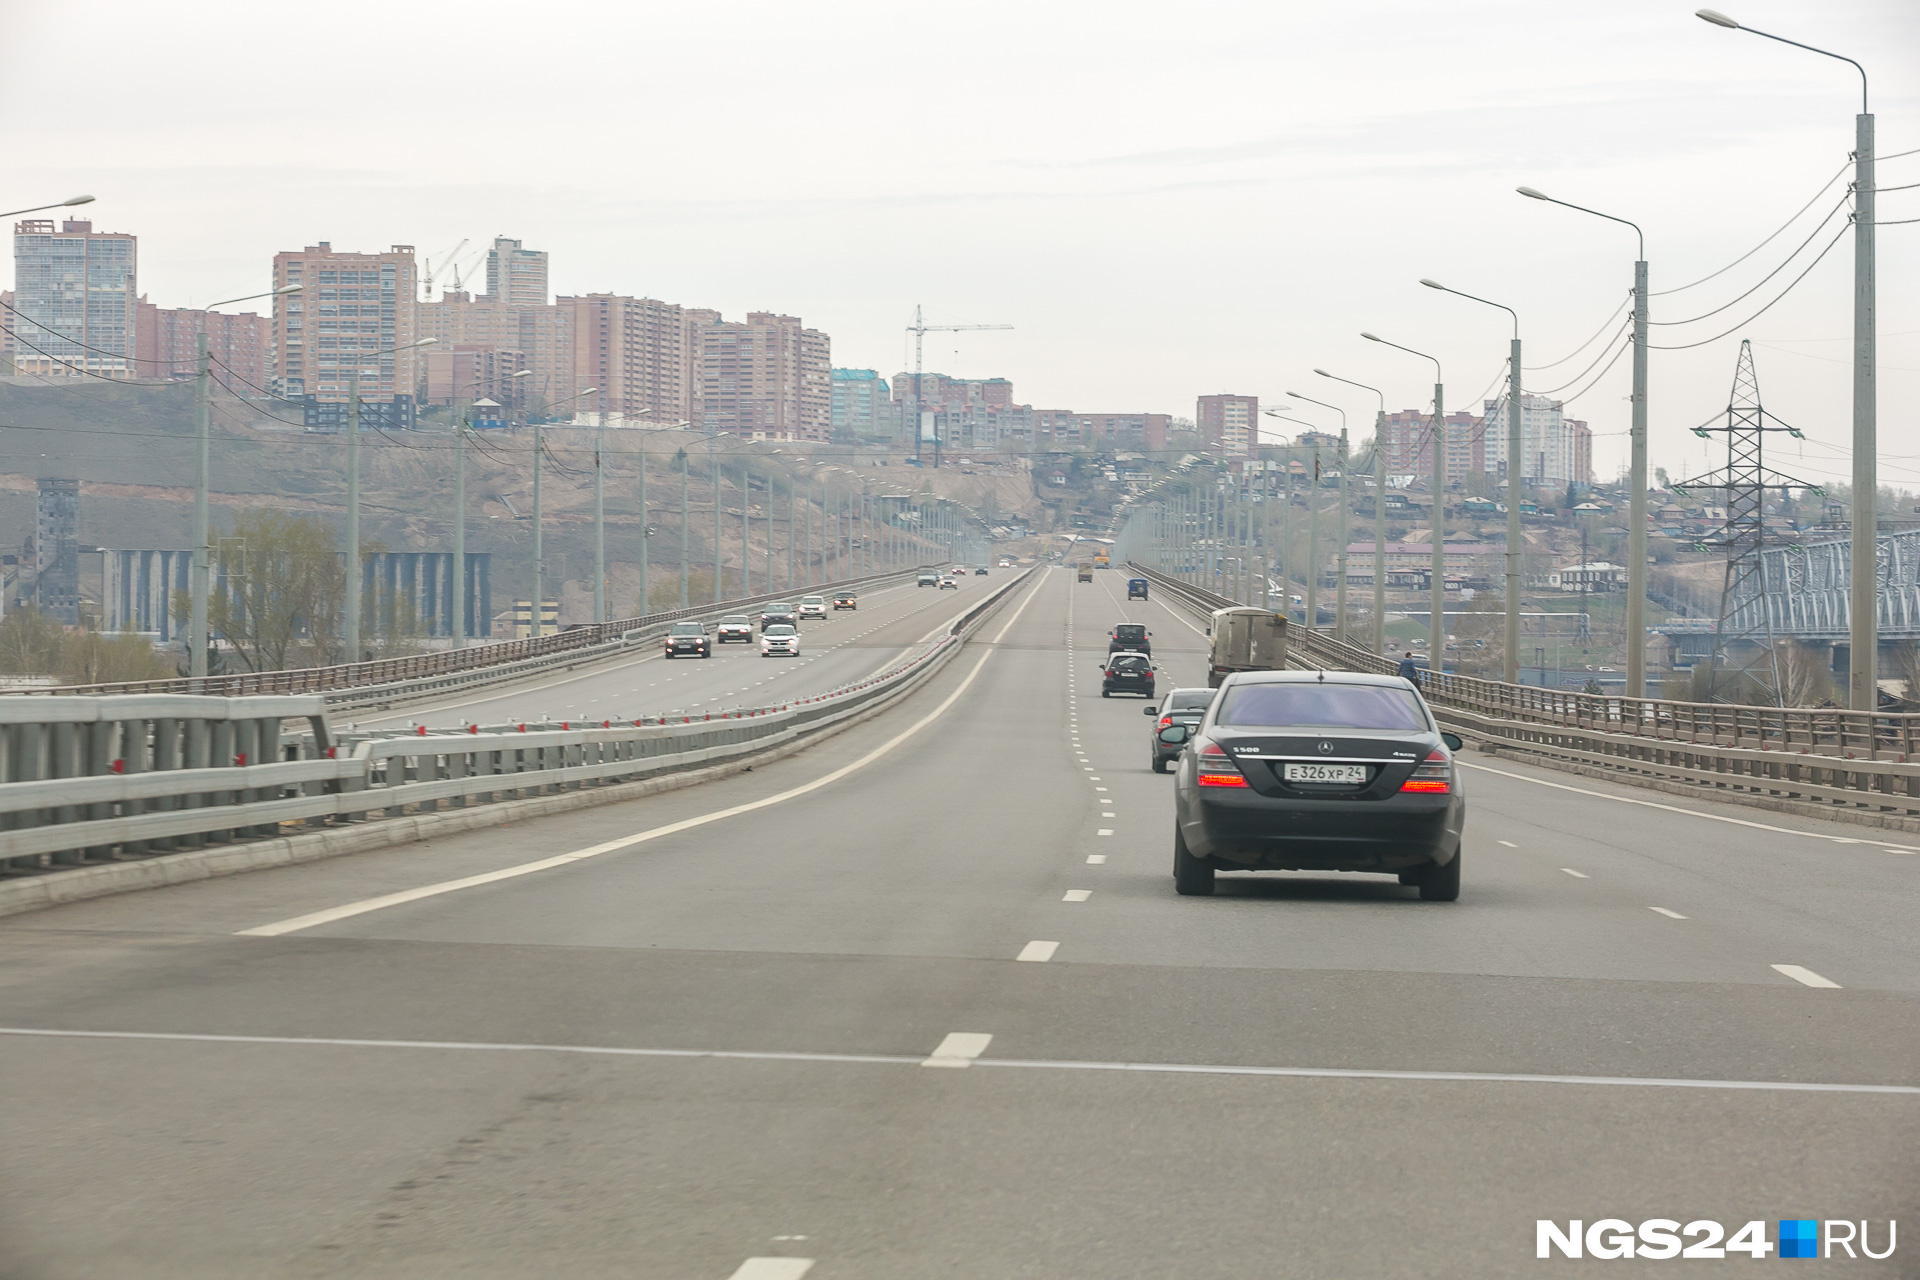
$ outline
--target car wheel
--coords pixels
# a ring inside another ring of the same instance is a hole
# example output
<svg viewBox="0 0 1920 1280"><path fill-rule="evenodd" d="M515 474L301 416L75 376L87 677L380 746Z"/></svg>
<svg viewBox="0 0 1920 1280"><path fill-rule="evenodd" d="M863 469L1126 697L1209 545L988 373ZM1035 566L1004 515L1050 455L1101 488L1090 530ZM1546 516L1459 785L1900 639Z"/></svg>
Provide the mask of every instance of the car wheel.
<svg viewBox="0 0 1920 1280"><path fill-rule="evenodd" d="M1168 761L1156 753L1151 760L1151 767L1154 772L1163 774L1168 771Z"/></svg>
<svg viewBox="0 0 1920 1280"><path fill-rule="evenodd" d="M1211 896L1215 890L1215 871L1212 865L1193 856L1188 849L1176 821L1174 844L1174 876L1177 893L1182 896Z"/></svg>
<svg viewBox="0 0 1920 1280"><path fill-rule="evenodd" d="M1103 698L1109 698L1111 695L1111 691L1104 689L1103 688L1102 695Z"/></svg>
<svg viewBox="0 0 1920 1280"><path fill-rule="evenodd" d="M1457 850L1453 858L1445 866L1433 866L1426 870L1419 882L1420 897L1423 901L1455 902L1460 895L1462 853Z"/></svg>

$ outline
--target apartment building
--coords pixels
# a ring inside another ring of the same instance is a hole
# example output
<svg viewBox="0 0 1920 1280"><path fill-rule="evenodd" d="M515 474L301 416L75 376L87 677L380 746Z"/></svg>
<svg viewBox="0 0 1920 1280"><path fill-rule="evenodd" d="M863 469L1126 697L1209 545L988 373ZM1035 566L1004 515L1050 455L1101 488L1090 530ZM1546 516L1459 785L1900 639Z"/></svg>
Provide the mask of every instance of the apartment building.
<svg viewBox="0 0 1920 1280"><path fill-rule="evenodd" d="M1230 455L1246 456L1258 442L1259 403L1257 396L1218 394L1200 396L1197 400L1195 421L1205 447Z"/></svg>
<svg viewBox="0 0 1920 1280"><path fill-rule="evenodd" d="M413 246L396 245L386 252L369 254L336 251L325 241L298 251L284 251L274 256L273 286L302 285L302 292L275 298L269 354L271 391L287 398L307 398L311 404L338 404L347 401L351 379L357 370L362 400L411 403L418 384L419 352L409 346L416 340L418 286Z"/></svg>
<svg viewBox="0 0 1920 1280"><path fill-rule="evenodd" d="M1565 488L1569 483L1592 484L1591 432L1585 422L1563 417L1563 402L1538 395L1524 394L1521 399L1521 457L1518 472L1524 483L1543 488ZM1502 477L1507 474L1509 435L1507 396L1485 401L1486 451L1489 468Z"/></svg>
<svg viewBox="0 0 1920 1280"><path fill-rule="evenodd" d="M822 331L806 329L797 317L758 312L737 323L714 319L691 325L693 411L690 418L696 428L724 431L758 439L826 441L832 433L830 340Z"/></svg>
<svg viewBox="0 0 1920 1280"><path fill-rule="evenodd" d="M422 366L425 371L424 403L446 405L486 397L508 404L493 370L497 365L503 377L524 368L532 372L510 388L517 413L542 413L554 406L567 415L583 402L573 400L575 390L596 383L575 383L575 309L567 304L514 305L493 294L473 296L465 292L448 290L438 301L415 304L417 337L435 339L435 346L426 348ZM487 352L487 391L470 386L479 365L468 360L457 377L451 360L435 361L439 353L457 351L469 353Z"/></svg>
<svg viewBox="0 0 1920 1280"><path fill-rule="evenodd" d="M1402 410L1386 416L1381 434L1385 470L1389 473L1430 477L1433 469L1431 414L1417 410ZM1467 412L1455 412L1446 417L1446 476L1449 484L1460 482L1473 473L1486 471L1488 467L1488 446L1485 419Z"/></svg>
<svg viewBox="0 0 1920 1280"><path fill-rule="evenodd" d="M56 228L55 220L35 218L14 224L14 292L3 322L12 334L12 360L16 372L46 377L83 377L134 378L137 373L137 238L131 234L95 232L91 221L66 219Z"/></svg>
<svg viewBox="0 0 1920 1280"><path fill-rule="evenodd" d="M271 318L252 312L231 314L188 308L160 308L142 298L136 304L136 366L140 379L180 381L195 377L197 369L197 336L203 329L207 333L211 372L218 388L242 398L265 397L271 376L269 361L272 333Z"/></svg>
<svg viewBox="0 0 1920 1280"><path fill-rule="evenodd" d="M888 381L872 369L831 369L830 426L834 440L856 441L891 440L897 438L900 415L893 403Z"/></svg>
<svg viewBox="0 0 1920 1280"><path fill-rule="evenodd" d="M576 402L582 411L603 412L671 424L693 419L692 368L693 328L720 320L719 313L651 299L606 294L558 298L556 305L570 314L573 337L571 377L576 390L596 389Z"/></svg>
<svg viewBox="0 0 1920 1280"><path fill-rule="evenodd" d="M511 307L535 308L547 306L549 291L549 253L526 249L520 240L497 236L488 254L486 264L487 295Z"/></svg>

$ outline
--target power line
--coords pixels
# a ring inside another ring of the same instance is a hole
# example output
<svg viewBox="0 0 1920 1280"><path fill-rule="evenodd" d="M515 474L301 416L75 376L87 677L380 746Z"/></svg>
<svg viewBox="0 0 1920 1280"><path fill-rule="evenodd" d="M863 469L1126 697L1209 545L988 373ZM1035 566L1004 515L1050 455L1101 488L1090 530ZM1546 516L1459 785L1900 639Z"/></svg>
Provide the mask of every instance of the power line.
<svg viewBox="0 0 1920 1280"><path fill-rule="evenodd" d="M1711 343L1734 333L1768 311L1796 287L1824 258L1846 233L1847 228L1844 226L1814 260L1778 295L1759 310L1738 324L1708 339L1686 344L1649 344L1651 349L1672 350L1691 349Z"/></svg>
<svg viewBox="0 0 1920 1280"><path fill-rule="evenodd" d="M1750 258L1784 232L1825 194L1853 163L1850 159L1814 195L1805 205L1777 229L1752 249L1724 267L1689 284L1666 290L1651 293L1650 296L1664 296L1690 289L1715 278Z"/></svg>
<svg viewBox="0 0 1920 1280"><path fill-rule="evenodd" d="M1567 356L1553 362L1535 366L1523 366L1523 370L1536 371L1547 369L1566 363L1579 355L1605 332L1608 326L1614 322L1632 301L1633 291L1629 289L1623 301L1592 336Z"/></svg>
<svg viewBox="0 0 1920 1280"><path fill-rule="evenodd" d="M1550 396L1580 381L1604 360L1608 360L1608 353L1613 350L1613 341L1625 335L1629 345L1631 341L1631 326L1623 326L1608 342L1585 369L1558 387L1533 393L1545 396ZM1617 352L1612 358L1617 359Z"/></svg>
<svg viewBox="0 0 1920 1280"><path fill-rule="evenodd" d="M1750 296L1785 269L1833 218L1834 213L1846 204L1848 198L1844 197L1837 203L1805 239L1771 272L1745 292L1719 307L1690 319L1678 321L1648 321L1649 324L1663 327L1690 324L1710 317L1728 309Z"/></svg>

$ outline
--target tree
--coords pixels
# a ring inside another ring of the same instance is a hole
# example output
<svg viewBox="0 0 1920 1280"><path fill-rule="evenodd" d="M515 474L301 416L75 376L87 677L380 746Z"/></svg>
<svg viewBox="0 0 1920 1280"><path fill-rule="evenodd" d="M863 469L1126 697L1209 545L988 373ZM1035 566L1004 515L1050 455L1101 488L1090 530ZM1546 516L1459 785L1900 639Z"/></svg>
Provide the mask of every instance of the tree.
<svg viewBox="0 0 1920 1280"><path fill-rule="evenodd" d="M0 671L11 674L52 675L59 670L62 629L34 607L28 606L14 611L0 621Z"/></svg>
<svg viewBox="0 0 1920 1280"><path fill-rule="evenodd" d="M318 518L294 516L278 510L262 509L236 515L229 533L219 540L214 571L216 583L224 578L226 589L211 593L208 612L210 633L228 642L244 667L252 671L287 669L297 653L305 661L322 664L340 660L340 642L332 621L340 615L346 586L346 570L337 551L332 529Z"/></svg>

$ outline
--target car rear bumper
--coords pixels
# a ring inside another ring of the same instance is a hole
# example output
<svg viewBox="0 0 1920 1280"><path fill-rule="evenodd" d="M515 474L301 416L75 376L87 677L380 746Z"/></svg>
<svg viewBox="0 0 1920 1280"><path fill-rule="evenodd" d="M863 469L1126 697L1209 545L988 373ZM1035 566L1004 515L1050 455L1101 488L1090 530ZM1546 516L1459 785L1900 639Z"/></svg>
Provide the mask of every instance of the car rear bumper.
<svg viewBox="0 0 1920 1280"><path fill-rule="evenodd" d="M1155 694L1155 684L1150 681L1121 681L1103 680L1102 689L1103 693L1126 693L1139 694L1152 698Z"/></svg>
<svg viewBox="0 0 1920 1280"><path fill-rule="evenodd" d="M1447 863L1458 852L1465 816L1464 796L1399 795L1375 801L1272 799L1244 789L1194 790L1198 796L1183 791L1176 820L1192 853L1245 869L1347 870L1393 872L1431 863Z"/></svg>

